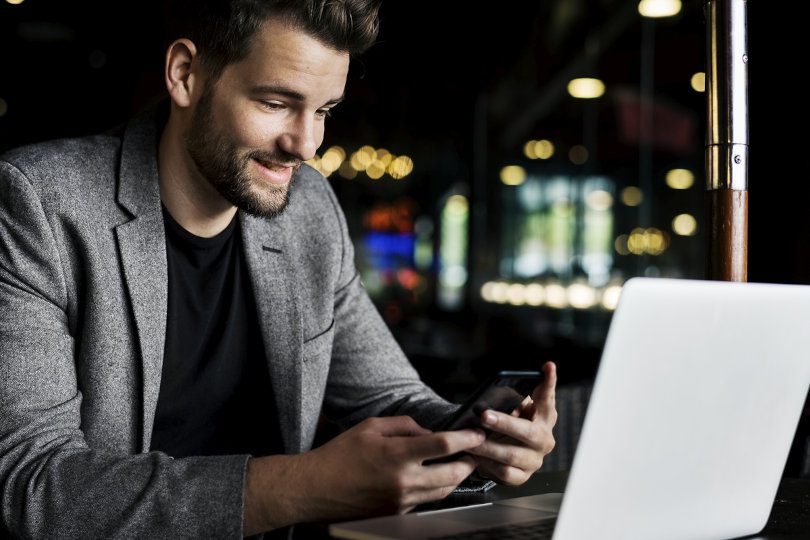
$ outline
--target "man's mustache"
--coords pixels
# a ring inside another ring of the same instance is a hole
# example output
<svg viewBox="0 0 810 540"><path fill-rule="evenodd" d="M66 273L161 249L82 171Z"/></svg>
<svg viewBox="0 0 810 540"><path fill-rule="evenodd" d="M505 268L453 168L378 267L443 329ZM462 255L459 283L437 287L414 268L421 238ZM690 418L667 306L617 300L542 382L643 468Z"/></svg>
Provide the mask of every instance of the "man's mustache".
<svg viewBox="0 0 810 540"><path fill-rule="evenodd" d="M289 167L296 168L300 167L302 161L289 154L279 151L270 153L256 152L251 153L248 157L262 162L273 164L284 167Z"/></svg>

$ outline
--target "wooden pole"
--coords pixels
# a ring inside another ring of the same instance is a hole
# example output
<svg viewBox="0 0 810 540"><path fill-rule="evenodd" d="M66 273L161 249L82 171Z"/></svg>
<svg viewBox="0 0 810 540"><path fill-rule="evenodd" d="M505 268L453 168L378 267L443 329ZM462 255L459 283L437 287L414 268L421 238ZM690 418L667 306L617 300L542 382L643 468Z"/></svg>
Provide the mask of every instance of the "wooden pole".
<svg viewBox="0 0 810 540"><path fill-rule="evenodd" d="M747 282L748 217L748 148L747 31L746 0L708 0L705 5L707 36L707 71L706 76L707 120L706 171L707 189L708 279Z"/></svg>

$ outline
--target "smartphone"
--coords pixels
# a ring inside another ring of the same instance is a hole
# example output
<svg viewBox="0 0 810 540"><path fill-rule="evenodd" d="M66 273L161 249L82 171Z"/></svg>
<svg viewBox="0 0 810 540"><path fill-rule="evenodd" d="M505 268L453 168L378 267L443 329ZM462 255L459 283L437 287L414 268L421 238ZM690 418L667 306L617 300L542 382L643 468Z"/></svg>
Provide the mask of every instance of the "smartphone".
<svg viewBox="0 0 810 540"><path fill-rule="evenodd" d="M472 428L482 429L488 435L490 431L482 426L480 420L481 414L486 410L491 409L508 414L515 410L543 379L541 372L537 371L500 371L488 381L478 388L462 406L452 415L439 425L436 431L448 431ZM425 461L425 465L449 462L460 458L465 453L459 453Z"/></svg>
<svg viewBox="0 0 810 540"><path fill-rule="evenodd" d="M494 377L478 388L464 404L439 427L438 431L447 431L474 428L483 429L480 420L481 414L486 410L491 409L501 412L510 413L520 405L524 399L532 393L534 389L544 379L540 371L500 371Z"/></svg>

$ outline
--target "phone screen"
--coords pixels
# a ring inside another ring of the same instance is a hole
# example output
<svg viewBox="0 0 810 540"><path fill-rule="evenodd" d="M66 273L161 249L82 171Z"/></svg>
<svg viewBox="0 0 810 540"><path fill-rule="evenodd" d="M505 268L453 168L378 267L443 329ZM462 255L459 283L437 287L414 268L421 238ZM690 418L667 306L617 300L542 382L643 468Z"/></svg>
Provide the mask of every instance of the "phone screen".
<svg viewBox="0 0 810 540"><path fill-rule="evenodd" d="M501 372L494 379L474 393L468 402L463 405L456 414L445 423L442 430L454 430L470 428L481 428L480 417L486 409L492 409L501 412L510 413L519 406L526 396L530 395L543 378L539 372Z"/></svg>

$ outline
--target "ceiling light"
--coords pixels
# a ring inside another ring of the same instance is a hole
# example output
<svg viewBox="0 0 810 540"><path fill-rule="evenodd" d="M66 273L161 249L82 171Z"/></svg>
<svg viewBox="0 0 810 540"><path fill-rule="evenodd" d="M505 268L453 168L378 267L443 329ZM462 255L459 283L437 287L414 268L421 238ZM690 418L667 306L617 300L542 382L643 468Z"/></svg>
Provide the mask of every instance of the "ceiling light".
<svg viewBox="0 0 810 540"><path fill-rule="evenodd" d="M526 170L522 167L513 165L511 166L502 167L500 174L501 181L506 185L515 186L522 184L526 178Z"/></svg>
<svg viewBox="0 0 810 540"><path fill-rule="evenodd" d="M690 170L684 169L672 169L666 173L666 182L669 187L673 189L680 190L689 189L694 183L694 175Z"/></svg>
<svg viewBox="0 0 810 540"><path fill-rule="evenodd" d="M567 89L571 97L582 99L592 99L597 98L603 95L605 91L605 85L601 80L594 78L579 78L571 80L568 84Z"/></svg>
<svg viewBox="0 0 810 540"><path fill-rule="evenodd" d="M691 78L690 84L693 89L697 92L705 92L705 72L696 72Z"/></svg>
<svg viewBox="0 0 810 540"><path fill-rule="evenodd" d="M641 0L638 5L638 11L642 16L650 18L662 18L677 15L681 10L682 4L681 0Z"/></svg>
<svg viewBox="0 0 810 540"><path fill-rule="evenodd" d="M673 219L672 228L675 233L682 236L693 236L697 230L697 221L691 214L680 214Z"/></svg>

